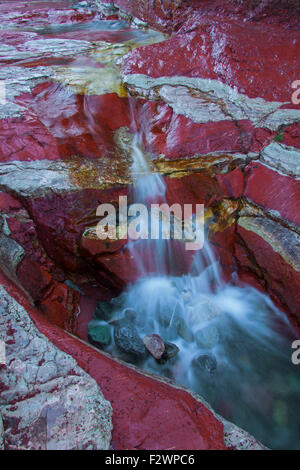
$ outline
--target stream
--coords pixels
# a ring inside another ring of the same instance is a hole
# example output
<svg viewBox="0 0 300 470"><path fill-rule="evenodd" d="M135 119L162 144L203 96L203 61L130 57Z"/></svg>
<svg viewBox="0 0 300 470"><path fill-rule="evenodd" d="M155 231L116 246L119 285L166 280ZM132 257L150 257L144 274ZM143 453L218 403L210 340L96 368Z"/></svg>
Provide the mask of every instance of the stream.
<svg viewBox="0 0 300 470"><path fill-rule="evenodd" d="M199 393L218 413L254 435L266 446L275 449L299 449L300 431L297 416L300 409L300 378L296 367L291 360L292 352L291 345L297 334L287 318L267 296L250 286L239 287L222 281L221 269L211 250L209 242L205 241L203 249L195 252L191 272L180 277L167 275L170 265L178 255L178 246L174 254L171 240L140 240L129 243L131 253L139 267L140 278L123 293L109 302L98 302L94 318L90 324L91 330L109 320L112 340L105 350L114 356L137 365L145 370L168 378ZM143 203L148 199L161 202L164 194L164 182L160 176L151 173L146 161L143 157L137 136L133 141L133 177L136 182L133 190L134 202ZM170 356L158 361L149 355L144 358L140 338L157 333L168 345ZM122 328L124 335L117 335ZM139 256L142 245L143 256Z"/></svg>
<svg viewBox="0 0 300 470"><path fill-rule="evenodd" d="M220 265L206 237L203 249L193 252L191 266L188 273L176 273L177 261L188 255L183 243L161 237L157 240L129 240L126 246L134 260L139 274L136 282L130 283L124 291L110 300L98 302L88 327L90 342L117 358L133 364L146 371L167 378L196 392L208 402L215 412L251 433L266 446L273 449L300 449L300 378L298 369L292 362L292 343L297 337L297 333L285 313L280 310L267 295L248 285L237 285L235 273L231 282L224 282ZM120 78L121 57L133 48L165 40L163 33L131 26L124 20L94 18L89 21L67 24L24 24L21 31L40 35L22 52L7 50L7 63L27 68L34 65L51 67L53 73L50 92L41 89L36 108L45 127L60 139L76 140L77 148L85 148L85 141L81 141L81 122L85 122L85 131L92 142L92 158L96 155L98 137L102 132L101 125L95 117L100 115L91 107L89 97L116 93L120 100L128 96ZM131 181L130 203L147 205L166 203L166 185L163 177L153 169L149 156L144 150L143 139L134 111L134 97L128 97L131 114ZM66 48L71 40L92 41L94 49L85 50L86 44L80 45L81 51L70 56L66 49L60 52L61 43L56 43L56 54L52 53L55 38L58 34ZM143 340L148 335L158 335L157 342L163 353L156 359L146 351ZM77 94L82 96L81 121L68 112L75 103ZM46 91L52 111L44 112L40 101ZM38 44L40 39L46 40L42 47ZM4 75L6 65L2 65L0 70ZM26 95L21 103L26 105ZM64 2L73 5L78 2Z"/></svg>

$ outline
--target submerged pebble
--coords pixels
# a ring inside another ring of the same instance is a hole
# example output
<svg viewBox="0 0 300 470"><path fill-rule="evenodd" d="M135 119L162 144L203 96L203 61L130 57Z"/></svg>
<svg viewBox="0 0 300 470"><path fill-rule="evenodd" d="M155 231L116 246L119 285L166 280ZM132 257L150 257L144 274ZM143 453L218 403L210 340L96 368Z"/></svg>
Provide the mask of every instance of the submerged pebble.
<svg viewBox="0 0 300 470"><path fill-rule="evenodd" d="M213 375L215 371L217 368L217 361L214 355L210 354L201 354L192 360L192 365L195 369L195 373L202 374L203 372L208 374Z"/></svg>
<svg viewBox="0 0 300 470"><path fill-rule="evenodd" d="M165 349L163 354L160 360L158 361L162 364L173 358L178 354L179 350L178 346L176 344L165 341L164 343Z"/></svg>
<svg viewBox="0 0 300 470"><path fill-rule="evenodd" d="M90 342L96 346L101 347L109 345L111 341L111 336L110 327L107 323L103 322L97 322L93 320L89 323L88 328L88 338Z"/></svg>
<svg viewBox="0 0 300 470"><path fill-rule="evenodd" d="M146 355L146 349L142 340L139 335L137 330L133 323L127 319L121 319L115 323L114 334L114 340L117 348L121 351L133 357L133 359L140 360L145 359Z"/></svg>
<svg viewBox="0 0 300 470"><path fill-rule="evenodd" d="M137 317L137 313L134 309L130 308L127 308L124 312L124 317L129 320L131 321L135 321Z"/></svg>
<svg viewBox="0 0 300 470"><path fill-rule="evenodd" d="M209 325L195 332L195 340L198 346L205 348L213 348L219 341L219 333L217 328L213 325Z"/></svg>
<svg viewBox="0 0 300 470"><path fill-rule="evenodd" d="M155 334L148 334L150 335L146 335L143 339L143 342L146 348L153 357L158 360L159 358L160 360L163 355L165 350L165 345L162 339L159 335Z"/></svg>

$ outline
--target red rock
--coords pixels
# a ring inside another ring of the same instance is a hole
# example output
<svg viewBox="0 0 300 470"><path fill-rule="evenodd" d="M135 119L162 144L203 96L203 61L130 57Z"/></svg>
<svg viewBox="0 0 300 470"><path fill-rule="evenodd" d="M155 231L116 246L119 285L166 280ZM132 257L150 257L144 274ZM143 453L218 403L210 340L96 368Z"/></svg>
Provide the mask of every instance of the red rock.
<svg viewBox="0 0 300 470"><path fill-rule="evenodd" d="M209 234L209 241L214 254L216 259L220 263L221 269L221 276L225 282L231 282L232 278L232 274L235 270L235 261L234 257L236 240L235 235L235 225L233 224L223 231L219 231Z"/></svg>
<svg viewBox="0 0 300 470"><path fill-rule="evenodd" d="M103 190L84 190L73 193L58 195L49 194L48 196L31 199L26 199L25 203L38 229L39 237L48 254L57 264L67 270L74 271L83 271L87 269L86 263L79 255L79 246L81 237L83 232L86 227L95 225L99 220L96 214L97 207L102 203L117 201L120 195L127 195L128 188L115 187L115 188Z"/></svg>
<svg viewBox="0 0 300 470"><path fill-rule="evenodd" d="M246 168L245 173L247 174L246 185L244 196L251 201L268 210L274 210L278 211L281 217L297 224L300 225L300 216L299 212L300 196L300 182L292 177L285 176L259 163L253 162Z"/></svg>
<svg viewBox="0 0 300 470"><path fill-rule="evenodd" d="M20 209L22 206L20 202L9 194L4 192L0 192L0 210L5 211L3 212L8 212L11 210Z"/></svg>
<svg viewBox="0 0 300 470"><path fill-rule="evenodd" d="M51 323L61 328L74 333L77 331L77 316L79 313L78 306L80 294L64 284L55 282L52 285L46 296L41 301L37 303L38 308L49 321Z"/></svg>
<svg viewBox="0 0 300 470"><path fill-rule="evenodd" d="M26 117L22 118L0 120L0 131L1 135L0 148L0 161L5 162L5 161L24 160L28 161L42 159L56 160L60 158L57 144L55 139L44 125L38 120L31 117Z"/></svg>
<svg viewBox="0 0 300 470"><path fill-rule="evenodd" d="M83 255L88 256L94 257L101 254L106 253L113 253L120 250L127 242L123 239L121 240L102 240L98 238L95 233L95 238L87 237L82 237L80 244L80 250Z"/></svg>
<svg viewBox="0 0 300 470"><path fill-rule="evenodd" d="M241 21L254 22L259 22L263 24L275 24L288 29L296 29L299 23L300 11L299 5L297 0L278 0L275 5L272 1L257 2L256 0L249 0L246 2L241 2L237 0L223 0L220 4L220 0L201 0L178 0L174 1L168 0L156 0L151 4L151 8L148 7L149 0L141 0L133 2L129 0L114 0L117 5L158 29L170 32L178 30L182 24L191 27L196 19L202 16L211 14L221 16L223 20L233 17L237 18Z"/></svg>
<svg viewBox="0 0 300 470"><path fill-rule="evenodd" d="M182 0L155 0L151 3L147 0L140 0L133 2L130 0L116 0L114 3L124 10L130 13L134 16L161 30L170 32L174 29L175 25L179 26L183 20L182 16L185 11L181 8Z"/></svg>
<svg viewBox="0 0 300 470"><path fill-rule="evenodd" d="M283 143L289 146L291 146L300 149L300 123L296 123L292 125L285 128L282 134L283 139Z"/></svg>
<svg viewBox="0 0 300 470"><path fill-rule="evenodd" d="M221 199L222 195L220 187L215 177L211 176L204 171L203 172L193 173L187 176L180 178L176 178L166 177L165 180L167 188L166 193L166 199L169 205L176 203L193 204L194 209L195 211L195 204L204 204L206 208L210 207L212 203Z"/></svg>
<svg viewBox="0 0 300 470"><path fill-rule="evenodd" d="M155 359L161 359L162 355L164 354L165 348L164 342L160 336L156 334L151 334L153 335L148 334L150 335L146 335L143 339L143 342L146 348Z"/></svg>
<svg viewBox="0 0 300 470"><path fill-rule="evenodd" d="M165 252L165 259L158 258L157 253L155 253L156 247L155 241L147 240L142 240L142 242L134 242L133 250L129 251L126 247L119 252L111 254L104 254L98 257L95 261L100 269L98 280L103 279L104 273L107 272L109 277L115 284L115 288L122 289L128 284L137 280L141 275L155 273L164 271L164 273L176 276L187 274L190 270L193 259L193 252L185 250L185 244L181 241L170 241L171 250L176 254L175 258L172 254L169 258Z"/></svg>
<svg viewBox="0 0 300 470"><path fill-rule="evenodd" d="M144 103L139 100L136 106L136 121L140 123L145 148L152 153L158 155L163 154L168 159L174 159L183 158L196 155L205 155L211 153L218 152L231 153L238 152L243 154L251 152L257 153L272 140L274 133L265 129L256 128L250 121L239 121L238 123L231 121L226 121L212 122L204 124L197 124L190 119L182 115L178 115L168 106L160 102L149 101Z"/></svg>
<svg viewBox="0 0 300 470"><path fill-rule="evenodd" d="M229 197L238 198L242 196L244 188L244 175L242 171L238 168L237 168L231 172L225 174L217 175L216 178L220 185L222 193L225 196Z"/></svg>
<svg viewBox="0 0 300 470"><path fill-rule="evenodd" d="M191 449L225 449L223 432L223 424L199 401L187 391L143 375L135 370L117 362L86 344L80 342L48 322L34 309L18 290L1 277L1 282L8 290L26 309L41 332L60 349L72 355L80 366L97 381L105 397L113 406L113 448L122 450L129 449L171 449L176 450Z"/></svg>
<svg viewBox="0 0 300 470"><path fill-rule="evenodd" d="M0 198L6 205L5 210L9 209L9 214L6 219L7 225L10 231L10 237L18 243L24 250L24 255L17 266L14 278L30 298L51 321L63 328L75 331L76 327L76 316L78 308L79 293L74 290L63 283L65 276L62 270L54 264L45 251L39 239L33 222L23 207L9 195L1 193Z"/></svg>
<svg viewBox="0 0 300 470"><path fill-rule="evenodd" d="M100 299L96 297L91 297L83 294L80 298L80 306L79 304L80 312L77 324L76 335L88 343L88 325L92 318L97 304Z"/></svg>
<svg viewBox="0 0 300 470"><path fill-rule="evenodd" d="M69 23L70 24L83 22L92 20L97 12L85 10L85 12L75 10L70 7L70 4L63 1L55 2L55 9L53 3L54 2L36 2L32 8L28 9L28 3L21 1L13 3L13 12L11 2L5 2L0 4L0 14L3 15L2 23L3 27L10 27L13 25L16 27L32 26L36 28L39 27L47 27L51 24ZM11 14L15 12L15 16Z"/></svg>
<svg viewBox="0 0 300 470"><path fill-rule="evenodd" d="M242 271L246 268L246 271L254 273L257 279L257 272L262 274L269 294L280 303L283 308L292 316L294 321L299 325L300 287L300 273L291 266L287 264L280 254L275 252L271 246L262 238L253 232L238 226L238 232L245 244L247 251L236 251L236 255ZM252 263L255 259L255 264Z"/></svg>
<svg viewBox="0 0 300 470"><path fill-rule="evenodd" d="M22 94L16 101L20 104L29 108L38 118L46 136L50 134L51 138L58 149L60 158L69 158L75 155L90 158L96 158L115 149L114 132L121 127L129 127L131 122L127 98L119 98L117 94L94 95L88 96L66 94L66 90L60 84L46 83L36 87L31 94ZM52 159L57 158L57 151L47 145L43 154L37 152L37 158L43 158ZM28 139L33 139L29 134ZM31 158L29 153L27 159ZM66 118L66 108L68 112ZM6 148L6 153L10 154Z"/></svg>
<svg viewBox="0 0 300 470"><path fill-rule="evenodd" d="M180 32L163 42L149 46L141 47L134 50L125 57L124 68L124 74L144 74L155 78L166 76L177 76L198 77L218 80L232 87L252 98L260 97L270 101L291 102L292 84L294 80L298 79L295 68L295 58L299 57L300 43L298 31L288 31L269 25L262 26L254 22L245 22L241 23L241 19L220 18L216 15L206 15L199 9L184 25ZM172 61L168 60L171 55Z"/></svg>
<svg viewBox="0 0 300 470"><path fill-rule="evenodd" d="M33 260L31 256L27 255L22 260L18 267L17 273L18 279L25 290L30 294L31 298L35 301L40 300L43 296L43 294L50 284L52 280L51 272L50 274L45 267L40 262Z"/></svg>

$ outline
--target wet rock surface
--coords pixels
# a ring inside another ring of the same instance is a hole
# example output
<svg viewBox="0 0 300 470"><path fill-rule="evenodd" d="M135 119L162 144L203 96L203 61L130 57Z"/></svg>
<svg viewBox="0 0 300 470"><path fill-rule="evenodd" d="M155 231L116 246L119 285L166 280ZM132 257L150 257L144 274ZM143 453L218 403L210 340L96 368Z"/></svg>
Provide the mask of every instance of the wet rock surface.
<svg viewBox="0 0 300 470"><path fill-rule="evenodd" d="M244 431L213 414L208 405L182 388L157 380L101 354L93 348L69 335L61 329L43 319L37 310L32 307L22 293L0 273L1 283L7 290L26 310L41 332L58 348L74 358L87 374L94 378L113 407L114 413L114 426L112 438L112 444L114 449L139 449L157 447L164 449L172 447L202 449L209 448L219 449L232 448L263 448L261 444ZM181 427L176 426L177 422L181 422ZM159 429L154 424L159 422Z"/></svg>
<svg viewBox="0 0 300 470"><path fill-rule="evenodd" d="M101 347L109 345L111 341L111 336L110 327L107 323L103 322L94 322L96 321L89 323L88 333L88 337L90 342L95 345L101 348Z"/></svg>
<svg viewBox="0 0 300 470"><path fill-rule="evenodd" d="M195 334L195 340L198 345L203 347L206 348L211 348L218 344L219 340L219 333L217 328L213 325L211 325L198 330Z"/></svg>
<svg viewBox="0 0 300 470"><path fill-rule="evenodd" d="M162 358L165 352L165 345L162 339L159 335L155 334L151 334L153 335L146 335L143 339L144 344L146 348L154 358L158 360Z"/></svg>
<svg viewBox="0 0 300 470"><path fill-rule="evenodd" d="M116 345L119 350L127 355L132 356L137 361L144 359L146 355L146 350L143 342L138 333L137 329L131 321L127 319L121 319L115 324L114 331L114 340Z"/></svg>
<svg viewBox="0 0 300 470"><path fill-rule="evenodd" d="M179 349L176 345L176 344L165 341L164 344L164 352L160 359L160 362L163 364L169 360L173 358L178 354L179 350Z"/></svg>
<svg viewBox="0 0 300 470"><path fill-rule="evenodd" d="M201 376L202 373L213 375L215 370L217 369L217 363L216 358L212 355L205 354L201 354L193 360L192 364L195 369L196 374Z"/></svg>
<svg viewBox="0 0 300 470"><path fill-rule="evenodd" d="M298 239L300 235L298 211L299 186L300 108L291 102L292 82L298 78L299 48L299 6L294 1L262 2L215 1L207 2L156 1L150 7L147 1L132 2L117 0L118 8L97 2L34 3L29 11L24 1L1 4L0 80L5 81L6 99L0 106L0 154L1 268L51 322L75 334L85 314L79 307L85 290L96 286L107 300L142 275L123 240L116 239L107 244L95 238L96 208L101 202L116 202L119 196L130 194L132 134L138 131L142 137L141 148L157 172L165 177L167 202L205 203L211 221L208 236L228 278L237 269L241 279L266 289L299 325L299 270ZM170 327L170 338L161 333L166 350L160 360L167 363L178 359L178 346L167 341L182 341L212 350L221 341L214 326L204 326L198 335L191 334L190 325L198 315L204 323L212 321L221 313L199 299L198 305L189 305L184 317L169 311L160 318L162 328ZM142 355L144 334L154 334L157 330L153 328L141 335L135 330L140 314L126 311L124 315L126 328L116 336L118 341ZM179 276L190 271L191 257L175 245L177 266L171 266L168 273ZM272 415L277 424L283 425L289 413L281 398L274 401ZM109 321L118 307L102 303L94 317L101 321ZM147 446L137 437L127 439L116 430L118 445L126 448ZM209 426L212 437L209 442L195 439L194 448L222 446L213 431L213 419ZM143 21L173 35L165 41L162 34L137 29ZM237 432L234 446L241 448L256 445ZM99 346L108 341L108 326L101 325ZM214 370L212 361L201 359L198 370ZM150 443L155 446L161 436L155 435ZM166 445L174 448L171 436ZM133 21L133 29L124 20ZM148 272L154 268L149 261Z"/></svg>

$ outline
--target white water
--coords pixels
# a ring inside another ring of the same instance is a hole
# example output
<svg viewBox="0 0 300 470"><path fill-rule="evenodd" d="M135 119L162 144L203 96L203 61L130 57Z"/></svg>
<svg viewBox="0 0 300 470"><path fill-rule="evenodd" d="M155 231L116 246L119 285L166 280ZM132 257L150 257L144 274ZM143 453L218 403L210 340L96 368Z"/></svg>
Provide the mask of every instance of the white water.
<svg viewBox="0 0 300 470"><path fill-rule="evenodd" d="M135 324L141 337L147 334L159 334L164 340L176 344L181 351L176 356L162 365L150 357L140 366L147 370L167 377L198 392L221 414L252 433L266 445L275 448L298 448L300 435L297 424L293 417L296 409L300 411L300 380L296 368L291 362L291 343L295 338L295 333L285 316L278 310L267 296L248 286L240 287L222 283L219 263L215 259L208 242L195 255L190 274L177 277L166 274L177 256L170 240L143 240L128 244L141 273L141 278L122 295L122 307L116 310L114 319L121 318L128 307L136 311ZM139 136L134 137L132 154L133 158L134 202L146 203L148 199L161 201L165 193L165 184L160 175L151 173L151 166L144 156L139 143ZM141 252L136 248L142 244L144 256L140 257ZM117 348L111 347L112 354L118 354ZM201 356L200 363L196 360Z"/></svg>

